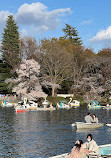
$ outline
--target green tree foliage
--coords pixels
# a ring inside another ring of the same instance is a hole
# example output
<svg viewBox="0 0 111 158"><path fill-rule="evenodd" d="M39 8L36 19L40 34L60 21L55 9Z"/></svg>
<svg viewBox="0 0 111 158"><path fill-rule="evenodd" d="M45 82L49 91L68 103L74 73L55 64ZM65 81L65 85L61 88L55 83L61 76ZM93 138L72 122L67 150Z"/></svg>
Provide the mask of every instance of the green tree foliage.
<svg viewBox="0 0 111 158"><path fill-rule="evenodd" d="M10 69L9 65L5 65L7 64L5 63L1 60L0 61L0 93L10 93L11 89L9 89L8 85L5 81L6 78L10 78L11 76L10 72L9 74Z"/></svg>
<svg viewBox="0 0 111 158"><path fill-rule="evenodd" d="M103 57L111 57L111 48L107 48L100 50L97 55Z"/></svg>
<svg viewBox="0 0 111 158"><path fill-rule="evenodd" d="M63 31L65 34L66 35L62 38L67 39L69 39L71 42L72 43L79 45L82 45L82 41L80 37L79 38L78 33L76 29L74 29L76 28L69 25L67 23L66 26L63 30Z"/></svg>
<svg viewBox="0 0 111 158"><path fill-rule="evenodd" d="M2 39L2 47L1 45L2 57L3 61L8 64L13 68L11 69L15 68L15 67L20 61L19 55L20 47L19 49L20 45L19 36L18 27L14 20L13 16L11 15L9 15L6 22L6 28L5 26L4 31Z"/></svg>

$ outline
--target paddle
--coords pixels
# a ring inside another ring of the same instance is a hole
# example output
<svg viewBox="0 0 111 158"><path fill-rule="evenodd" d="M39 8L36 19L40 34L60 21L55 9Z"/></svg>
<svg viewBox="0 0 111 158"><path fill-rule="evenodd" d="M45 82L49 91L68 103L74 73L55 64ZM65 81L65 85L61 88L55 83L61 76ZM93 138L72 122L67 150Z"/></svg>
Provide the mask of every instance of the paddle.
<svg viewBox="0 0 111 158"><path fill-rule="evenodd" d="M111 155L101 155L101 157L105 158L110 157L111 157Z"/></svg>
<svg viewBox="0 0 111 158"><path fill-rule="evenodd" d="M107 126L111 127L111 124L104 124Z"/></svg>

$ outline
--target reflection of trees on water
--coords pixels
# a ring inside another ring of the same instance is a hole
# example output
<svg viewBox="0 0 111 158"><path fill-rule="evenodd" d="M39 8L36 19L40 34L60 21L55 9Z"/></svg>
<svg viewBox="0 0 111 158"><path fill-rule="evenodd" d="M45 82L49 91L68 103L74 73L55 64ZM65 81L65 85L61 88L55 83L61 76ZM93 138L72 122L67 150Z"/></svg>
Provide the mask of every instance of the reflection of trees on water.
<svg viewBox="0 0 111 158"><path fill-rule="evenodd" d="M1 146L0 150L1 148L0 152L0 156L6 157L4 156L7 156L8 157L12 155L13 152L15 155L19 155L18 154L15 149L16 143L16 133L14 127L15 116L14 112L12 108L10 109L9 107L8 109L4 108L3 111L1 108L0 111L1 109L0 114L0 148Z"/></svg>

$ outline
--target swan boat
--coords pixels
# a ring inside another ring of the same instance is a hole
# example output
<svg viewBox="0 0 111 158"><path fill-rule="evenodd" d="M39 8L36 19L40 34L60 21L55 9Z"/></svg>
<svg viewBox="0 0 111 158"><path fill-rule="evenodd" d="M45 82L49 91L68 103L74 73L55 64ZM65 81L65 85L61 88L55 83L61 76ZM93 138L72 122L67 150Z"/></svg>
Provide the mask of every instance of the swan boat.
<svg viewBox="0 0 111 158"><path fill-rule="evenodd" d="M14 107L14 108L16 112L17 113L21 113L30 111L29 110L29 106L30 108L29 104L24 104L24 102L22 101L18 102Z"/></svg>
<svg viewBox="0 0 111 158"><path fill-rule="evenodd" d="M61 101L57 103L57 108L62 109L68 109L72 107L68 104L68 102L67 101Z"/></svg>
<svg viewBox="0 0 111 158"><path fill-rule="evenodd" d="M100 145L99 148L99 155L90 155L90 158L111 158L111 144L108 144L104 145ZM65 157L69 154L68 153L64 153L66 154L63 154L51 157L49 158L67 158Z"/></svg>
<svg viewBox="0 0 111 158"><path fill-rule="evenodd" d="M80 122L76 122L72 124L72 126L76 126L77 129L94 129L103 127L105 124L103 123L88 123Z"/></svg>
<svg viewBox="0 0 111 158"><path fill-rule="evenodd" d="M27 101L27 98L24 98L24 100L17 103L14 108L15 108L15 110L17 113L22 112L32 111L37 110L38 104L33 101Z"/></svg>
<svg viewBox="0 0 111 158"><path fill-rule="evenodd" d="M76 100L72 100L72 98L69 99L71 100L67 103L72 107L79 107L80 106L80 102Z"/></svg>
<svg viewBox="0 0 111 158"><path fill-rule="evenodd" d="M93 100L92 102L87 105L89 106L87 106L89 110L92 109L100 109L101 107L101 106L97 100Z"/></svg>
<svg viewBox="0 0 111 158"><path fill-rule="evenodd" d="M2 101L1 106L4 107L11 107L15 105L7 100L3 101L5 102Z"/></svg>

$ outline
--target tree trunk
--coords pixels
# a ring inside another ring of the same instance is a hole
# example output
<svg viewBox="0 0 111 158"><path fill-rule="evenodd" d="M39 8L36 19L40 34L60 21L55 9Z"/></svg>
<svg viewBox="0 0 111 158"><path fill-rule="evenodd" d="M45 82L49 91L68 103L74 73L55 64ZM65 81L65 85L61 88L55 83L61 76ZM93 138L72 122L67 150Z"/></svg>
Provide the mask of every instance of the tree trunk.
<svg viewBox="0 0 111 158"><path fill-rule="evenodd" d="M55 87L56 86L52 85L52 97L56 96L55 95Z"/></svg>

